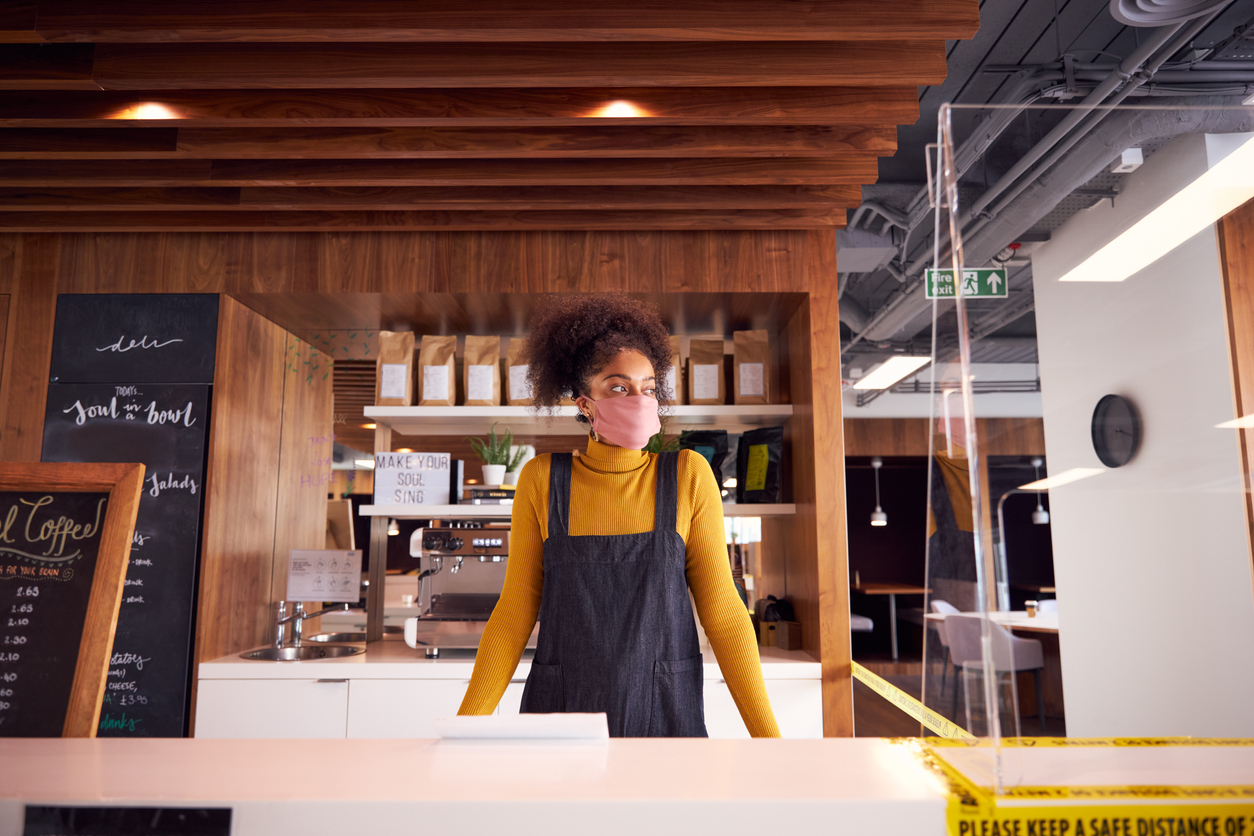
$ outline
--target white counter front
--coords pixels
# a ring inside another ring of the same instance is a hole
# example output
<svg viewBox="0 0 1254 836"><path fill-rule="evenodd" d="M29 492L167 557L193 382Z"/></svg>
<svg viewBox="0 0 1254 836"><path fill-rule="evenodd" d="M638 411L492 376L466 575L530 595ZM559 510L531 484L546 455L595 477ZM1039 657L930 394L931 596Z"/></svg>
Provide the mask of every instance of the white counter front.
<svg viewBox="0 0 1254 836"><path fill-rule="evenodd" d="M514 836L682 834L781 833L873 833L879 836L942 836L945 832L945 797L942 786L903 745L876 739L710 741L653 739L572 744L411 740L0 740L0 836L18 836L22 831L23 803L138 806L231 807L233 836L344 836L348 834L484 834ZM334 767L335 779L319 779L323 767Z"/></svg>
<svg viewBox="0 0 1254 836"><path fill-rule="evenodd" d="M429 659L400 640L387 640L370 644L366 653L354 656L296 662L249 661L235 654L199 665L195 736L217 738L434 738L436 718L457 713L473 669L474 651L442 650L440 659ZM761 648L762 668L768 695L785 738L818 738L822 736L822 690L819 663L803 652ZM748 738L748 733L712 653L706 653L704 692L708 735L715 738ZM517 668L498 707L499 713L517 713L530 666L529 653Z"/></svg>

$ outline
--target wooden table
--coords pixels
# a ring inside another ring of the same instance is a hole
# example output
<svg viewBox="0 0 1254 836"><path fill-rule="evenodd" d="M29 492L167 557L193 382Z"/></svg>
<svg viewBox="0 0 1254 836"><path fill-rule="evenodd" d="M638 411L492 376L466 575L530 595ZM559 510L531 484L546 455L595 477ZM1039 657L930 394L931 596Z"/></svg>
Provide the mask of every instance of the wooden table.
<svg viewBox="0 0 1254 836"><path fill-rule="evenodd" d="M988 612L990 620L1009 629L1019 631L1049 633L1057 634L1059 630L1058 612L1042 612L1038 611L1035 617L1029 617L1025 611ZM946 615L938 613L926 613L925 618L930 621L943 621ZM964 612L960 615L978 616L982 613L970 612Z"/></svg>
<svg viewBox="0 0 1254 836"><path fill-rule="evenodd" d="M904 594L923 595L931 592L930 588L902 584L873 582L862 582L858 584L850 584L853 590L869 595L887 595L889 600L891 645L892 657L894 661L898 661L898 650L896 600L896 594Z"/></svg>

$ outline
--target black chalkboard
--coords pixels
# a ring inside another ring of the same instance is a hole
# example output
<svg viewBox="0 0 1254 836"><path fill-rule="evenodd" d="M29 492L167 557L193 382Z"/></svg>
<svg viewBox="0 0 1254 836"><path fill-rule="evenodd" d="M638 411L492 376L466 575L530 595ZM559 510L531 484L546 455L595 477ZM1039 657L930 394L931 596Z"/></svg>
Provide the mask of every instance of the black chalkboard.
<svg viewBox="0 0 1254 836"><path fill-rule="evenodd" d="M42 459L61 462L142 462L147 470L138 513L97 736L176 737L186 734L192 672L193 629L211 387L197 384L129 385L74 384L49 386Z"/></svg>
<svg viewBox="0 0 1254 836"><path fill-rule="evenodd" d="M218 301L217 294L65 294L58 296L50 377L51 383L212 383L216 348Z"/></svg>
<svg viewBox="0 0 1254 836"><path fill-rule="evenodd" d="M62 735L80 650L108 502L108 493L56 493L48 491L0 491L0 737L56 737Z"/></svg>

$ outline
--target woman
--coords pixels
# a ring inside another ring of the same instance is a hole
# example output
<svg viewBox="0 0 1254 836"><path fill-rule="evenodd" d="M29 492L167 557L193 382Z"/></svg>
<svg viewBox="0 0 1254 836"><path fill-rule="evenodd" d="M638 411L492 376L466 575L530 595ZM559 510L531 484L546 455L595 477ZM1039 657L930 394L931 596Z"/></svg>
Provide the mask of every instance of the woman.
<svg viewBox="0 0 1254 836"><path fill-rule="evenodd" d="M673 398L664 386L671 356L668 330L650 305L619 294L549 297L533 317L528 342L531 354L528 374L538 408L553 407L571 393L590 432L586 453L541 455L530 461L520 474L512 510L511 549L501 598L486 627L460 714L491 714L508 684L539 615L538 645L522 699L522 712L607 712L611 736L706 736L702 698L702 662L688 591L692 592L701 621L743 719L752 736L780 736L765 690L752 625L733 584L727 557L720 488L707 461L692 451L649 455L641 450L660 429L658 409Z"/></svg>

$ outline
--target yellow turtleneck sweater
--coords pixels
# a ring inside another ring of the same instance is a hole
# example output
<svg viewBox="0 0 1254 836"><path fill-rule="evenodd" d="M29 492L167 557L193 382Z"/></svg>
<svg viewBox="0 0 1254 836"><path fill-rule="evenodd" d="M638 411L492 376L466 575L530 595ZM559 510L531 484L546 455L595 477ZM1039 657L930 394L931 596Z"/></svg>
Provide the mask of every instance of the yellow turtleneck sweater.
<svg viewBox="0 0 1254 836"><path fill-rule="evenodd" d="M686 575L699 618L733 698L752 737L780 737L764 686L752 623L733 585L727 553L720 489L707 461L694 451L681 451L678 463L677 530L686 544ZM543 544L548 535L548 495L550 456L544 455L532 459L521 472L512 509L511 545L502 595L484 631L472 675L459 715L486 714L494 711L514 672L537 619L543 584ZM606 445L590 439L586 454L573 458L569 526L571 536L632 534L653 530L657 455Z"/></svg>

